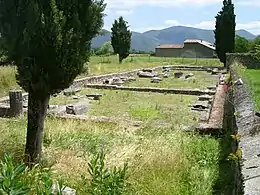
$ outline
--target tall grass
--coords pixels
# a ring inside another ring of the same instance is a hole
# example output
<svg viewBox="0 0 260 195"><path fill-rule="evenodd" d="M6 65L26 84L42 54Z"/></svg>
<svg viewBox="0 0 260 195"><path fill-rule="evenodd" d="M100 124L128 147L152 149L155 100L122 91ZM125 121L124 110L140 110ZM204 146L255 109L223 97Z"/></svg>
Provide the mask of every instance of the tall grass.
<svg viewBox="0 0 260 195"><path fill-rule="evenodd" d="M189 134L182 131L187 126L191 126L197 122L197 115L191 112L187 105L195 101L196 97L171 95L127 92L120 92L105 90L101 92L106 94L101 100L91 104L89 114L94 115L104 115L118 117L119 123L96 123L83 121L63 120L59 120L55 118L47 118L45 127L45 131L43 140L44 148L44 157L43 161L46 167L51 166L54 171L54 177L60 177L67 182L67 185L76 189L78 194L88 194L87 191L91 186L90 177L87 172L88 168L88 162L102 147L106 153L105 166L109 168L115 167L123 167L126 162L128 163L127 181L130 185L126 194L177 194L175 195L184 194L203 194L208 195L212 194L218 174L219 141L210 137L204 137L194 134ZM0 154L7 152L13 152L16 156L17 160L22 159L26 129L26 119L13 120L9 119L3 119L0 123L1 142L3 147L0 150ZM123 121L125 119L141 120L145 123L140 127L135 127Z"/></svg>
<svg viewBox="0 0 260 195"><path fill-rule="evenodd" d="M16 82L15 76L16 72L16 68L13 66L0 66L0 97L5 95L7 94L9 90L19 88Z"/></svg>

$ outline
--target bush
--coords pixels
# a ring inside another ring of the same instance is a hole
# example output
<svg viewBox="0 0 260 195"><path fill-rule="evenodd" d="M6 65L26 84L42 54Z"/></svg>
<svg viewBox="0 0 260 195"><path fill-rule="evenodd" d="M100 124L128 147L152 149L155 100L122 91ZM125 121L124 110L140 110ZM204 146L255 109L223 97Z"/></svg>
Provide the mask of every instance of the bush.
<svg viewBox="0 0 260 195"><path fill-rule="evenodd" d="M28 194L47 195L52 194L52 187L54 183L52 179L52 173L51 169L47 168L38 167L36 166L31 169L29 169L23 164L16 165L14 164L12 156L8 154L5 154L3 159L0 163L0 195L21 195ZM58 182L54 184L56 184L56 194L59 195L62 193L62 182Z"/></svg>
<svg viewBox="0 0 260 195"><path fill-rule="evenodd" d="M96 155L90 162L88 165L89 165L89 170L88 170L91 176L91 182L90 186L89 193L95 195L109 195L114 194L119 195L124 194L125 191L126 193L127 186L126 181L125 183L126 177L126 173L128 169L127 163L126 165L125 163L123 169L115 167L110 170L109 169L105 167L105 155L103 151L102 151Z"/></svg>

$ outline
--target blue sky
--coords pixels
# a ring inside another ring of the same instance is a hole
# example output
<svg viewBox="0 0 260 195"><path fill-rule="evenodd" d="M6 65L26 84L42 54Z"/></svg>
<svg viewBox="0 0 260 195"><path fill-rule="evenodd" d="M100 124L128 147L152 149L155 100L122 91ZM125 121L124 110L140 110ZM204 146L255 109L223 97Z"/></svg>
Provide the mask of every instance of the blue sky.
<svg viewBox="0 0 260 195"><path fill-rule="evenodd" d="M177 25L188 26L206 29L214 29L215 16L222 6L222 0L104 0L107 5L104 29L110 30L113 21L120 16L123 16L129 23L131 30L139 32L155 29L161 29ZM233 0L235 7L235 12L237 16L237 29L244 29L256 35L260 34L260 0Z"/></svg>

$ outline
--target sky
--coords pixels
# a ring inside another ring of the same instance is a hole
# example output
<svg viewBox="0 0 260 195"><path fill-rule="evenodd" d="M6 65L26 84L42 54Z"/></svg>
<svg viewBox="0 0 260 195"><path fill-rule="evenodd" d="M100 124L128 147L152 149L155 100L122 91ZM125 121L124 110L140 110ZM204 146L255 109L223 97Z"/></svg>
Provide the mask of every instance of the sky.
<svg viewBox="0 0 260 195"><path fill-rule="evenodd" d="M128 22L132 31L143 32L150 30L158 30L173 26L187 26L205 29L214 29L216 13L221 10L223 0L104 0L107 5L105 12L106 14L104 28L110 30L114 20L121 16ZM237 29L244 29L256 35L260 35L260 0L233 0L235 7Z"/></svg>

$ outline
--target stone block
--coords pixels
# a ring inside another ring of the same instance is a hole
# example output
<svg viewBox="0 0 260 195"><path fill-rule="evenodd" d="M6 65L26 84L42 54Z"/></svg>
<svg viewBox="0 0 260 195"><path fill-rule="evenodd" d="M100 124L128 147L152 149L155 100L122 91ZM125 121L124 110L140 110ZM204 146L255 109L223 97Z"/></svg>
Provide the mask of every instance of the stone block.
<svg viewBox="0 0 260 195"><path fill-rule="evenodd" d="M76 195L76 190L65 186L60 189L61 190L61 194L64 195ZM56 184L53 184L52 189L52 193L50 194L55 195L59 193L58 188Z"/></svg>
<svg viewBox="0 0 260 195"><path fill-rule="evenodd" d="M87 94L86 97L91 98L93 98L95 100L100 100L100 96L101 97L104 95L102 94Z"/></svg>
<svg viewBox="0 0 260 195"><path fill-rule="evenodd" d="M79 88L67 88L69 89L65 89L63 92L64 95L67 96L75 95L76 93L81 91L81 89Z"/></svg>
<svg viewBox="0 0 260 195"><path fill-rule="evenodd" d="M183 76L183 72L175 72L174 75L175 78L181 78Z"/></svg>
<svg viewBox="0 0 260 195"><path fill-rule="evenodd" d="M187 79L193 77L195 75L192 73L187 73L189 74L185 75L185 79Z"/></svg>
<svg viewBox="0 0 260 195"><path fill-rule="evenodd" d="M158 75L158 73L154 72L148 72L140 71L136 74L141 78L152 78Z"/></svg>
<svg viewBox="0 0 260 195"><path fill-rule="evenodd" d="M158 77L154 77L151 79L151 83L160 83L158 82L162 81L162 79Z"/></svg>
<svg viewBox="0 0 260 195"><path fill-rule="evenodd" d="M219 68L214 68L211 73L213 74L211 75L216 75L220 73L218 69Z"/></svg>
<svg viewBox="0 0 260 195"><path fill-rule="evenodd" d="M14 90L9 92L10 106L10 111L9 113L10 117L19 117L23 116L23 98L22 91L20 90Z"/></svg>
<svg viewBox="0 0 260 195"><path fill-rule="evenodd" d="M79 102L75 104L71 105L67 105L66 108L66 112L67 114L80 115L86 114L88 111L88 104L85 100L84 102Z"/></svg>
<svg viewBox="0 0 260 195"><path fill-rule="evenodd" d="M164 74L163 77L164 78L168 78L169 77L168 74Z"/></svg>

